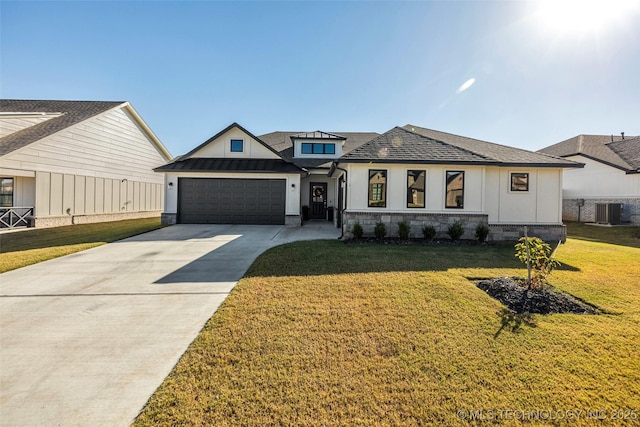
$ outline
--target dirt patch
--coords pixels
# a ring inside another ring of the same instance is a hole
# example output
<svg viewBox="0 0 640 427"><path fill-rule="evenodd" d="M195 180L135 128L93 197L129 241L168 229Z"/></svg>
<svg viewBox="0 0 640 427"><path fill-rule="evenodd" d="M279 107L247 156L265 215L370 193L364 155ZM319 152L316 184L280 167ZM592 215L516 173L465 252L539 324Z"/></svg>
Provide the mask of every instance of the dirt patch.
<svg viewBox="0 0 640 427"><path fill-rule="evenodd" d="M545 285L542 289L528 290L524 279L518 278L503 277L501 278L489 279L476 281L476 286L483 290L506 306L511 310L517 313L529 313L544 314L563 313L586 314L599 314L602 312L595 307L567 293L560 291L549 285Z"/></svg>

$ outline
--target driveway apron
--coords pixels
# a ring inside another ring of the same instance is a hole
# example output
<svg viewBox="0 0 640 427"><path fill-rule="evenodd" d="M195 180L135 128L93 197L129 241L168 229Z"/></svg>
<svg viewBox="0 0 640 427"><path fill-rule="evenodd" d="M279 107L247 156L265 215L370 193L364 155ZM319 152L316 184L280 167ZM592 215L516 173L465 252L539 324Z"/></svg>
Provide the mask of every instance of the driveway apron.
<svg viewBox="0 0 640 427"><path fill-rule="evenodd" d="M258 255L270 247L296 240L338 237L339 231L326 223L314 225L304 227L208 225L178 225L9 272L0 275L0 424L4 426L61 425L125 426L132 422L150 396L169 373L186 349Z"/></svg>

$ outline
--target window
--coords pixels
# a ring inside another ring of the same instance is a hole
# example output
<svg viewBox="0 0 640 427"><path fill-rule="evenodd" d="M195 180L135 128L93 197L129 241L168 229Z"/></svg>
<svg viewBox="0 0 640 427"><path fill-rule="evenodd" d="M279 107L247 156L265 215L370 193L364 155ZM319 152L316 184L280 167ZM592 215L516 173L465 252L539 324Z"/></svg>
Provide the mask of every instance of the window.
<svg viewBox="0 0 640 427"><path fill-rule="evenodd" d="M14 182L13 178L0 178L0 207L13 207L13 202Z"/></svg>
<svg viewBox="0 0 640 427"><path fill-rule="evenodd" d="M301 143L301 154L335 154L335 144L329 143Z"/></svg>
<svg viewBox="0 0 640 427"><path fill-rule="evenodd" d="M240 139L233 139L231 140L230 151L233 152L244 152L243 148L243 143L244 141Z"/></svg>
<svg viewBox="0 0 640 427"><path fill-rule="evenodd" d="M511 180L510 178L511 185L510 189L514 192L525 192L529 191L529 173L511 173Z"/></svg>
<svg viewBox="0 0 640 427"><path fill-rule="evenodd" d="M425 208L425 179L426 171L422 170L409 170L407 173L407 208Z"/></svg>
<svg viewBox="0 0 640 427"><path fill-rule="evenodd" d="M386 180L387 170L369 170L369 180L368 203L368 207L386 207Z"/></svg>
<svg viewBox="0 0 640 427"><path fill-rule="evenodd" d="M446 191L445 208L464 209L464 171L446 171Z"/></svg>

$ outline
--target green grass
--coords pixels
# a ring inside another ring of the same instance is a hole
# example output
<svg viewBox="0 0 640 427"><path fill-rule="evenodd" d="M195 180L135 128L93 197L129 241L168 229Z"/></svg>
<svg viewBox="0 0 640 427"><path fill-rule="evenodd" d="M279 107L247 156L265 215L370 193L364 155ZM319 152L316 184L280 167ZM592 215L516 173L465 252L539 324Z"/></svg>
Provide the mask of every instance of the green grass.
<svg viewBox="0 0 640 427"><path fill-rule="evenodd" d="M467 278L525 274L510 246L409 246L344 244L336 241L299 242L273 248L259 258L201 332L133 424L141 426L212 425L220 426L251 425L470 425L456 416L459 410L502 410L609 411L625 409L640 411L640 281L640 248L583 240L571 226L568 241L557 254L564 267L550 275L551 283L612 313L595 316L566 314L534 317L521 325L510 324L503 328L502 306L477 288ZM621 425L625 423L590 419L584 415L578 419L554 423L576 425ZM545 420L525 424L549 425Z"/></svg>
<svg viewBox="0 0 640 427"><path fill-rule="evenodd" d="M140 219L77 225L40 229L30 229L0 234L0 273L80 251L156 229L161 227L160 219L156 217Z"/></svg>

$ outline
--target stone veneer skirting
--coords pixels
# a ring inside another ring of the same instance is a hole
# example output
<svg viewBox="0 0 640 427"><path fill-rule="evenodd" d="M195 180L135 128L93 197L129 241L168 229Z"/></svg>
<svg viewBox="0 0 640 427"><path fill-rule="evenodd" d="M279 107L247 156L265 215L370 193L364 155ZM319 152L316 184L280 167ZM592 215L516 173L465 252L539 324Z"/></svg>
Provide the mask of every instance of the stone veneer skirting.
<svg viewBox="0 0 640 427"><path fill-rule="evenodd" d="M164 225L173 225L177 223L177 213L161 213L161 223ZM301 215L285 215L285 226L299 226L303 223L301 222L302 218Z"/></svg>
<svg viewBox="0 0 640 427"><path fill-rule="evenodd" d="M72 215L45 217L34 217L35 228L45 228L69 225L94 223L115 221L133 219L156 217L160 216L161 212L159 211L140 211L136 212L128 212L114 213L94 214Z"/></svg>
<svg viewBox="0 0 640 427"><path fill-rule="evenodd" d="M377 222L383 222L386 227L387 237L398 237L398 223L404 221L410 224L410 238L423 238L422 228L427 225L433 226L436 230L436 238L449 239L447 232L450 225L457 221L462 222L465 232L461 239L475 239L475 230L479 223L488 224L488 216L484 214L442 213L391 213L369 212L351 212L347 211L343 213L344 223L344 234L347 239L353 238L352 227L357 221L362 226L365 237L374 235L374 229ZM516 241L524 235L524 224L489 224L490 232L488 240L493 241ZM528 229L528 235L532 237L538 237L546 241L566 241L566 227L562 225L529 224Z"/></svg>
<svg viewBox="0 0 640 427"><path fill-rule="evenodd" d="M621 218L622 222L636 224L640 225L640 198L601 198L597 199L593 198L584 198L584 206L578 206L579 199L563 199L563 220L571 221L592 222L596 222L596 204L617 203L623 203L623 208L621 214Z"/></svg>

